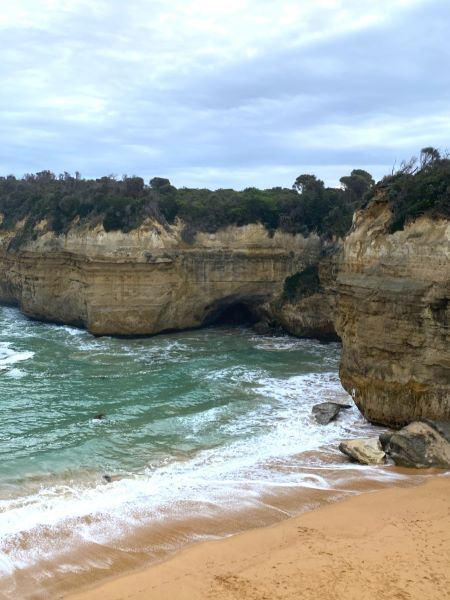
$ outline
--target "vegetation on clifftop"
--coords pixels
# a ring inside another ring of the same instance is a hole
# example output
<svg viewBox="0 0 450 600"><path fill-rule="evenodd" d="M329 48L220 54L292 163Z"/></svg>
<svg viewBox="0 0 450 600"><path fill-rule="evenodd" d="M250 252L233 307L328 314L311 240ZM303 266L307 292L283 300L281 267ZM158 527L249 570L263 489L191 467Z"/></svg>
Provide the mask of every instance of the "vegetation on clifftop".
<svg viewBox="0 0 450 600"><path fill-rule="evenodd" d="M154 177L147 185L142 178L124 176L121 180L112 176L95 179L83 179L78 173L74 176L67 173L56 175L49 171L26 175L19 179L11 175L0 178L0 212L3 217L0 228L4 230L12 229L20 222L21 226L11 246L16 247L36 235L35 224L45 219L49 228L57 233L65 233L75 221L92 225L102 223L106 231L117 230L127 232L139 226L148 216L166 226L179 218L186 224L183 236L186 242L192 241L197 231L213 232L230 225L243 225L260 222L270 231L279 228L287 232L307 235L312 232L328 237L345 235L351 224L353 212L377 197L388 198L393 214L391 232L403 228L405 223L423 214L450 217L450 160L432 148L424 148L419 159L403 163L397 172L385 177L376 186L370 174L358 168L340 179L341 188L325 187L324 183L311 174L299 175L291 188L278 187L264 190L249 188L242 191L175 188L167 178Z"/></svg>
<svg viewBox="0 0 450 600"><path fill-rule="evenodd" d="M431 147L422 149L419 159L415 157L401 164L399 170L393 174L385 177L367 194L367 202L378 195L387 199L393 215L389 228L390 233L403 229L405 225L423 215L427 215L433 218L450 218L450 158L440 156L439 151Z"/></svg>
<svg viewBox="0 0 450 600"><path fill-rule="evenodd" d="M289 302L295 302L305 297L310 296L321 291L321 284L317 265L309 265L302 271L300 271L285 279L282 299Z"/></svg>
<svg viewBox="0 0 450 600"><path fill-rule="evenodd" d="M243 225L260 222L270 231L280 228L287 232L307 234L313 232L330 237L344 235L350 226L353 211L361 205L364 195L374 183L370 173L355 169L350 175L341 179L342 188L328 188L313 175L299 175L291 189L279 187L265 190L250 187L242 191L175 188L167 179L154 177L147 186L142 178L125 176L119 180L112 176L95 179L85 179L65 173L58 176L49 171L26 175L19 180L13 176L0 177L0 212L3 216L2 229L11 229L19 222L23 222L13 247L35 235L34 226L45 218L50 229L58 233L65 233L75 220L93 225L101 222L107 231L115 230L130 231L151 216L164 225L174 223L178 217L186 224L185 237L188 242L197 231L214 232L229 225Z"/></svg>

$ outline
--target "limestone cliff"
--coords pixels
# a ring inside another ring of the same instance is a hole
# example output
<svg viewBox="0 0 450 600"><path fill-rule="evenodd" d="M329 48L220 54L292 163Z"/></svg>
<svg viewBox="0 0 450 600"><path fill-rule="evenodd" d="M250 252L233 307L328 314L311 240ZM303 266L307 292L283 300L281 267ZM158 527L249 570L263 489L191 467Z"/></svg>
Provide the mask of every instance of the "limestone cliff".
<svg viewBox="0 0 450 600"><path fill-rule="evenodd" d="M18 304L25 314L36 318L79 325L96 334L142 335L201 326L213 322L232 305L243 304L256 316L281 326L294 335L333 340L338 333L343 343L341 380L364 415L373 422L397 426L425 417L450 420L450 226L448 220L421 218L392 234L387 233L391 214L387 203L380 198L356 215L352 229L343 244L327 243L314 234L305 237L277 231L271 236L262 225L232 226L212 234L198 233L188 243L182 233L182 223L169 227L150 219L129 233L105 232L102 225L80 226L74 223L66 235L58 235L48 229L44 221L19 245L10 243L23 225L19 223L16 231L4 231L0 236L0 301ZM286 296L286 281L295 283L294 293Z"/></svg>
<svg viewBox="0 0 450 600"><path fill-rule="evenodd" d="M421 418L450 419L450 222L444 219L434 220L423 217L406 226L404 230L388 235L387 227L391 214L387 203L380 199L364 210L356 214L351 232L345 239L338 277L336 329L342 339L343 351L340 373L342 383L365 416L371 421L396 427Z"/></svg>
<svg viewBox="0 0 450 600"><path fill-rule="evenodd" d="M341 242L332 244L323 243L322 255L315 266L316 281L308 281L300 291L287 295L285 291L272 301L267 308L267 319L280 326L292 335L319 339L323 341L334 341L339 339L335 329L336 289L336 281L341 253ZM302 275L301 271L298 275Z"/></svg>
<svg viewBox="0 0 450 600"><path fill-rule="evenodd" d="M198 233L191 244L183 241L182 224L170 228L149 220L138 228L128 233L105 232L102 226L78 227L75 223L66 235L57 235L41 223L35 230L31 240L21 245L19 250L11 251L10 241L17 232L4 232L0 239L0 301L18 304L24 313L35 318L80 325L95 334L141 335L201 326L213 321L230 305L242 303L256 313L261 305L268 302L281 291L286 277L318 261L322 245L320 238L312 234L306 238L277 231L271 237L263 226L229 227L214 234Z"/></svg>

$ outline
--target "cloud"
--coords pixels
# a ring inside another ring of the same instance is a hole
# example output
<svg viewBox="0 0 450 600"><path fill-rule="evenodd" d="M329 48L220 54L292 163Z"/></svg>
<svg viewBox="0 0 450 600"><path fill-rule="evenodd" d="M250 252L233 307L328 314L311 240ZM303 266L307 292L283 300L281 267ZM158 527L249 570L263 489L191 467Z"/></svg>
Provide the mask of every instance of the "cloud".
<svg viewBox="0 0 450 600"><path fill-rule="evenodd" d="M230 187L289 185L300 172L314 172L331 184L353 168L368 168L377 178L426 144L444 148L450 138L449 48L446 39L450 8L446 0L345 0L294 1L252 0L130 0L125 4L99 0L18 0L0 15L1 150L0 172L19 174L49 168L57 172L80 170L84 176L98 176L109 173L169 176L177 186Z"/></svg>

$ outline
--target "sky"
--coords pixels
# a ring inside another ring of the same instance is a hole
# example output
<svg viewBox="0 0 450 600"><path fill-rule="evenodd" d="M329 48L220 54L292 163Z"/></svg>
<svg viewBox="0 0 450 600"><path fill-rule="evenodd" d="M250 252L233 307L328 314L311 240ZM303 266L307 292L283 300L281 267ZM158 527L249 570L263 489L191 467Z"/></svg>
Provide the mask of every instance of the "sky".
<svg viewBox="0 0 450 600"><path fill-rule="evenodd" d="M450 43L448 39L450 3L444 0L179 0L0 0L0 175L29 173L49 169L57 173L79 171L85 177L140 175L147 181L153 176L168 177L176 187L289 187L300 173L314 173L329 185L339 185L339 178L357 167L369 170L377 180L427 145L446 150L450 145Z"/></svg>

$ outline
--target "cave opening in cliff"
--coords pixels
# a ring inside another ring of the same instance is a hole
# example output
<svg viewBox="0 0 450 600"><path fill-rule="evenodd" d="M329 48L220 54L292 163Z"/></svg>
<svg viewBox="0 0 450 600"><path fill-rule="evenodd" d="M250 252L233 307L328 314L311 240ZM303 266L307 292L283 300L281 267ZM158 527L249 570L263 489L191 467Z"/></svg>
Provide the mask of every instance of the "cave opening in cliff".
<svg viewBox="0 0 450 600"><path fill-rule="evenodd" d="M254 313L248 305L242 302L238 302L225 307L216 313L210 323L216 325L239 326L250 325L255 323L257 319Z"/></svg>

